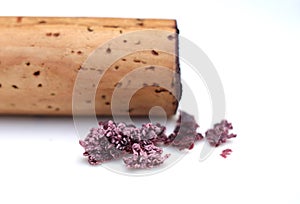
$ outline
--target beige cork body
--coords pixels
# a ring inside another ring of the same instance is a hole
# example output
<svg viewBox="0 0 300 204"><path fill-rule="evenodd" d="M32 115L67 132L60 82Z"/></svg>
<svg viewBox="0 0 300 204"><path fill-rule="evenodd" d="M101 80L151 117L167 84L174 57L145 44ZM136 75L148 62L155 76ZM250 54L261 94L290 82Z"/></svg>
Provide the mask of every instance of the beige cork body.
<svg viewBox="0 0 300 204"><path fill-rule="evenodd" d="M176 34L172 36L166 36L165 41L174 48L174 55L156 50L144 50L126 55L107 67L99 84L93 84L96 89L96 96L91 99L87 96L84 103L88 104L95 99L95 111L97 115L112 115L111 106L112 95L116 87L121 86L120 80L127 74L137 68L144 67L144 72L157 72L156 66L166 67L175 73L179 74L178 59L176 55L177 51L177 29L175 20L143 19L97 18L67 18L33 17L0 17L0 115L72 115L72 100L74 87L78 73L83 69L93 72L100 71L95 68L82 66L90 55L100 46L119 36L135 31L148 30L161 30ZM144 83L142 88L136 91L132 97L128 108L117 110L116 114L122 115L128 113L134 116L148 115L150 109L154 106L161 106L169 116L176 112L181 92L180 79L173 74L161 74L161 79L170 85L170 90L166 90L157 83ZM86 114L83 103L81 114ZM136 40L132 45L143 43ZM123 39L123 43L131 43L128 41ZM128 93L124 87L124 94ZM131 78L127 83L133 82ZM151 40L151 35L146 38ZM143 81L141 76L138 81ZM111 50L106 53L110 54Z"/></svg>

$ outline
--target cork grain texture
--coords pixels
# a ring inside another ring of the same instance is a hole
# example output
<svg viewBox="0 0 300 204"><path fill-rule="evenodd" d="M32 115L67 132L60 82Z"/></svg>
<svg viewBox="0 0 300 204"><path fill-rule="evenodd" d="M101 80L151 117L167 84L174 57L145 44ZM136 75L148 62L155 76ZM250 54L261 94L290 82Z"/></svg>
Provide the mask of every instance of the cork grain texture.
<svg viewBox="0 0 300 204"><path fill-rule="evenodd" d="M84 67L83 64L90 54L100 45L123 34L141 30L154 29L168 31L175 34L178 32L175 20L148 19L93 18L49 18L29 17L0 17L0 115L72 115L72 95L77 74L81 71L88 71L92 73L97 73L97 69ZM85 102L88 106L95 99L95 110L98 115L111 115L111 101L113 92L116 87L125 86L124 93L126 97L126 85L135 81L130 80L122 83L119 82L125 75L140 67L145 67L145 72L157 72L155 65L166 67L179 74L178 60L176 56L156 50L145 50L129 54L114 62L107 70L99 84L93 84L97 89L95 98L91 99L87 96ZM129 113L134 116L147 115L152 106L161 106L169 116L176 112L181 92L180 79L171 74L166 74L161 76L163 80L172 85L170 90L166 90L156 83L150 84L144 83L142 88L136 91L132 97L128 108L117 110L120 115ZM174 44L174 51L177 55L177 39L167 36L165 40ZM85 114L84 108L85 104L82 104L82 114ZM125 39L123 43L129 43ZM83 98L86 93L82 92Z"/></svg>

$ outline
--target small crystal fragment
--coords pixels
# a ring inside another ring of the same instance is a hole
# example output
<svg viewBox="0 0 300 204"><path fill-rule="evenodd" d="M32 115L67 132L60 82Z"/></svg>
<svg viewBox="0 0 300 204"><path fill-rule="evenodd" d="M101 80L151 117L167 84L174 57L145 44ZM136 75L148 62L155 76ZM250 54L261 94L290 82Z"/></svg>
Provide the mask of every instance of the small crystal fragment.
<svg viewBox="0 0 300 204"><path fill-rule="evenodd" d="M225 149L225 151L224 149L220 155L221 156L224 158L228 158L226 157L232 153L232 150L230 149Z"/></svg>
<svg viewBox="0 0 300 204"><path fill-rule="evenodd" d="M231 122L230 124L227 120L223 120L219 123L215 124L213 128L206 131L205 136L206 140L208 141L210 145L217 147L221 144L226 142L229 139L233 138L237 136L236 134L229 134L229 130L233 129Z"/></svg>
<svg viewBox="0 0 300 204"><path fill-rule="evenodd" d="M141 143L141 144L136 143L132 145L132 148L133 154L127 157L124 157L123 160L126 165L126 167L131 168L136 168L134 169L140 168L144 168L142 169L148 168L152 168L161 164L171 155L169 154L165 154L167 155L162 156L163 150L152 143L150 142L149 144L145 143L146 144Z"/></svg>
<svg viewBox="0 0 300 204"><path fill-rule="evenodd" d="M197 129L199 126L196 122L194 116L191 115L183 111L180 111L180 116L178 120L175 128L173 132L168 138L165 143L166 144L170 144L180 150L187 149L191 149L195 146L194 145L195 142L203 139L203 136L199 133L197 133Z"/></svg>

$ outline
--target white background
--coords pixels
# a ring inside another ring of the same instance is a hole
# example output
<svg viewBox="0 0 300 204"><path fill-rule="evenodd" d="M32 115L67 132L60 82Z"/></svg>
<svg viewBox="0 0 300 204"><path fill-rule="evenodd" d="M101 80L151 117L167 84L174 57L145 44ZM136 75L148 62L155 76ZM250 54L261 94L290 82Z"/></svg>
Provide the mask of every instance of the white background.
<svg viewBox="0 0 300 204"><path fill-rule="evenodd" d="M218 156L222 148L217 149L205 162L199 162L200 146L197 146L178 163L165 171L151 176L141 177L124 176L110 171L100 166L91 168L82 157L82 149L78 144L75 129L71 118L0 117L0 203L105 203L190 203L221 203L226 204L251 203L277 203L300 204L300 181L299 104L300 34L300 2L295 0L255 1L238 1L228 0L194 1L190 0L174 1L153 0L149 1L87 1L61 1L57 0L45 1L1 1L0 15L21 16L81 16L159 18L177 18L181 35L196 43L207 54L214 64L222 80L226 96L226 117L233 122L234 130L239 136L227 146L233 149L233 154L226 159Z"/></svg>

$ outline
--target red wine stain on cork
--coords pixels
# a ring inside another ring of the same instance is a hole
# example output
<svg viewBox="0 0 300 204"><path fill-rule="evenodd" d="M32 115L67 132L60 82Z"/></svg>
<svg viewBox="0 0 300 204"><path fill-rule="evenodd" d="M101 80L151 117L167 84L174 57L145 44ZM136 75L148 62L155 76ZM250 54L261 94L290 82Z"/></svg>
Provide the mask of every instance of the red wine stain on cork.
<svg viewBox="0 0 300 204"><path fill-rule="evenodd" d="M151 51L152 55L157 56L160 54L156 51L154 50Z"/></svg>
<svg viewBox="0 0 300 204"><path fill-rule="evenodd" d="M16 20L17 23L21 23L23 18L24 17L17 17Z"/></svg>
<svg viewBox="0 0 300 204"><path fill-rule="evenodd" d="M58 31L57 33L53 33L54 38L55 37L59 37L60 35L60 33Z"/></svg>
<svg viewBox="0 0 300 204"><path fill-rule="evenodd" d="M93 32L94 31L91 27L87 27L87 31L89 32Z"/></svg>

